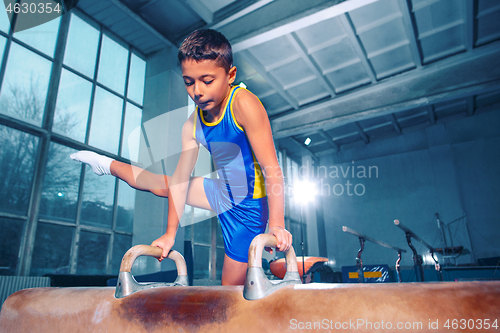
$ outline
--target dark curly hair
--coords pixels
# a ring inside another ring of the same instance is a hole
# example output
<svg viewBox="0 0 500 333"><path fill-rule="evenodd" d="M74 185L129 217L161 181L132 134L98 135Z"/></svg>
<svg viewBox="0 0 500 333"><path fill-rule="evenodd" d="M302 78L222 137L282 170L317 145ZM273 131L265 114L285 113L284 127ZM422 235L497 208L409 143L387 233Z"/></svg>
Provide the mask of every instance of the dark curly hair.
<svg viewBox="0 0 500 333"><path fill-rule="evenodd" d="M219 32L211 29L200 29L193 32L184 40L179 49L178 54L178 58L180 63L187 59L192 59L198 62L204 60L215 60L216 64L225 69L228 73L233 64L233 59L231 46L226 37Z"/></svg>

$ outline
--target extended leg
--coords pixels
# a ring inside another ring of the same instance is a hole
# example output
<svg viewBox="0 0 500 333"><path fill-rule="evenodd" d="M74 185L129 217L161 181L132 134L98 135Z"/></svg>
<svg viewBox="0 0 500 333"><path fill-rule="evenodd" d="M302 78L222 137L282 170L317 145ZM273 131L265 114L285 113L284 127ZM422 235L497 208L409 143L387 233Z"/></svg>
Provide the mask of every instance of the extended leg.
<svg viewBox="0 0 500 333"><path fill-rule="evenodd" d="M119 178L124 181L130 186L136 189L141 190L149 191L158 196L168 197L168 188L171 176L155 174L135 166L114 160L110 165L111 174Z"/></svg>
<svg viewBox="0 0 500 333"><path fill-rule="evenodd" d="M132 187L141 190L147 190L158 196L168 197L168 188L175 185L171 184L171 176L155 174L132 165L127 164L117 161L113 161L111 165L111 173L115 176L126 182ZM186 204L195 207L208 210L212 210L210 206L205 193L203 183L205 178L201 177L192 177L190 180L187 196Z"/></svg>

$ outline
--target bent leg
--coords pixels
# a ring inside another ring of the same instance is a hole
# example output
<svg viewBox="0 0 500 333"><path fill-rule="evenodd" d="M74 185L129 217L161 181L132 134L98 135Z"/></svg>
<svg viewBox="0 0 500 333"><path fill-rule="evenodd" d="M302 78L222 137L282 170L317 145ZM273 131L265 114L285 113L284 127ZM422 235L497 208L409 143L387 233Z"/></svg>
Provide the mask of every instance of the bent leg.
<svg viewBox="0 0 500 333"><path fill-rule="evenodd" d="M247 262L240 262L236 261L225 255L223 267L222 272L222 285L244 285L246 277L247 267Z"/></svg>
<svg viewBox="0 0 500 333"><path fill-rule="evenodd" d="M204 185L204 177L191 177L186 200L187 204L194 207L209 210L213 210L210 205L205 192Z"/></svg>

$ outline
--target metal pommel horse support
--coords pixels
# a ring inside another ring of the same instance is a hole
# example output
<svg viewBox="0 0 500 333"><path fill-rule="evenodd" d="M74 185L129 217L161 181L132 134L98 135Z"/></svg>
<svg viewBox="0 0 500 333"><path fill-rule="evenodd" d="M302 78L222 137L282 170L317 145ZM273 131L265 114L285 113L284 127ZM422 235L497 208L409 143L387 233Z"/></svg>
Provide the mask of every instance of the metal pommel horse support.
<svg viewBox="0 0 500 333"><path fill-rule="evenodd" d="M406 252L406 250L396 247L390 245L384 242L380 241L359 233L343 225L342 230L345 232L349 233L358 237L361 245L360 249L356 258L356 265L358 269L358 278L360 283L364 283L364 274L362 265L361 254L364 249L364 241L370 241L377 244L397 251L398 253L398 258L396 262L396 268L399 284L401 281L400 266L401 256L402 252Z"/></svg>
<svg viewBox="0 0 500 333"><path fill-rule="evenodd" d="M415 233L405 226L398 220L394 220L394 224L404 231L406 238L407 242L413 253L414 266L416 274L417 282L424 282L424 273L422 265L423 261L422 256L418 254L415 248L411 242L411 238L413 238L421 243L429 249L432 258L435 262L435 268L439 273L439 277L442 282L443 280L443 276L442 269L434 255L436 251L433 247L418 237Z"/></svg>

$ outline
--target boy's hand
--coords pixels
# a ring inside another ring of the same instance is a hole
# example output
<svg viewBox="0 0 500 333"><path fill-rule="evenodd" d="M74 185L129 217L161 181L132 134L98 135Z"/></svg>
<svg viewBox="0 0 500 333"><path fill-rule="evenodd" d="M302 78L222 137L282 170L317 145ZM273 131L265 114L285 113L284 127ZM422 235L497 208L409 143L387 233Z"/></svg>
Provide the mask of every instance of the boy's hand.
<svg viewBox="0 0 500 333"><path fill-rule="evenodd" d="M291 233L289 232L284 228L279 226L274 226L276 227L271 227L268 232L268 234L270 234L276 237L277 241L277 248L276 246L277 251L279 251L286 252L292 245L292 241L293 241ZM272 254L273 252L272 248L266 247L265 250Z"/></svg>
<svg viewBox="0 0 500 333"><path fill-rule="evenodd" d="M100 176L105 175L111 175L110 167L112 162L114 160L110 158L96 153L91 151L80 151L69 156L74 160L84 163L88 164L93 169L94 173Z"/></svg>
<svg viewBox="0 0 500 333"><path fill-rule="evenodd" d="M173 246L175 242L175 235L173 239L170 235L165 234L159 238L152 243L151 246L159 247L163 250L162 255L158 260L161 262L161 261L167 257L170 250Z"/></svg>

